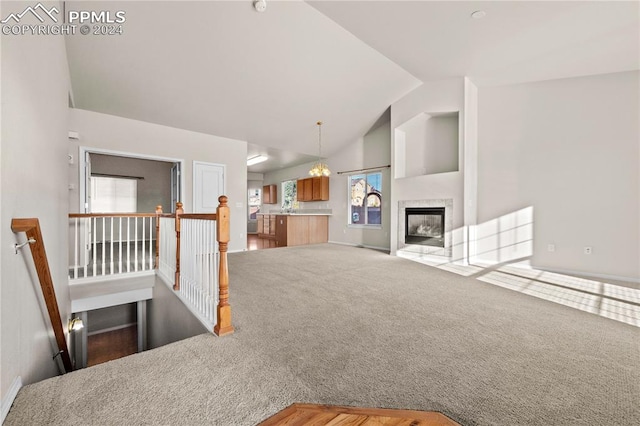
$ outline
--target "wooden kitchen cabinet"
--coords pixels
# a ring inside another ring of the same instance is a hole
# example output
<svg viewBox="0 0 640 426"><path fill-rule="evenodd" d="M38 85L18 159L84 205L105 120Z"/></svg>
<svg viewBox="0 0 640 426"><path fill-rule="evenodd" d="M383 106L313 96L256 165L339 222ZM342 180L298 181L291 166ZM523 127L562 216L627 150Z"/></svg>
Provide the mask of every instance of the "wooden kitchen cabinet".
<svg viewBox="0 0 640 426"><path fill-rule="evenodd" d="M312 182L311 178L305 178L301 179L298 179L297 184L297 201L312 201L313 195Z"/></svg>
<svg viewBox="0 0 640 426"><path fill-rule="evenodd" d="M264 234L264 215L260 214L258 214L257 217L257 233L260 237L261 234Z"/></svg>
<svg viewBox="0 0 640 426"><path fill-rule="evenodd" d="M276 222L276 215L264 214L258 214L258 238L271 239L275 239L277 227Z"/></svg>
<svg viewBox="0 0 640 426"><path fill-rule="evenodd" d="M328 241L328 215L302 214L294 214L290 215L282 214L258 214L258 237L261 238L275 241L275 246L280 247L304 245L310 244L325 243Z"/></svg>
<svg viewBox="0 0 640 426"><path fill-rule="evenodd" d="M298 179L297 184L297 201L325 201L329 200L329 177L325 176L314 177Z"/></svg>
<svg viewBox="0 0 640 426"><path fill-rule="evenodd" d="M312 183L312 197L313 201L325 201L329 200L329 176L322 176L320 177L315 177L311 178L313 182Z"/></svg>
<svg viewBox="0 0 640 426"><path fill-rule="evenodd" d="M276 231L277 227L276 222L276 215L270 215L269 218L269 238L274 239L276 238Z"/></svg>
<svg viewBox="0 0 640 426"><path fill-rule="evenodd" d="M275 238L276 242L276 247L287 247L287 223L288 215L276 215L276 234Z"/></svg>
<svg viewBox="0 0 640 426"><path fill-rule="evenodd" d="M277 185L273 184L269 184L271 185L264 185L263 188L263 204L277 204Z"/></svg>
<svg viewBox="0 0 640 426"><path fill-rule="evenodd" d="M276 247L295 246L328 242L328 216L322 215L278 215L276 226Z"/></svg>

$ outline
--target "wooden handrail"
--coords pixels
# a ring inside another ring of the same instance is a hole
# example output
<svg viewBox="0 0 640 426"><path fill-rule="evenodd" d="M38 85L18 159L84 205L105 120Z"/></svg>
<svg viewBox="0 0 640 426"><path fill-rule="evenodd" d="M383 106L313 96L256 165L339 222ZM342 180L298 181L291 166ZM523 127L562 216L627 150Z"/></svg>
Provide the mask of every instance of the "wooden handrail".
<svg viewBox="0 0 640 426"><path fill-rule="evenodd" d="M228 302L229 292L229 280L227 258L228 243L230 239L230 210L227 204L229 198L223 195L218 198L219 204L216 211L216 215L218 219L216 223L216 236L219 246L219 300L217 308L217 322L214 328L214 333L219 336L223 336L234 332L234 328L231 324L231 308Z"/></svg>
<svg viewBox="0 0 640 426"><path fill-rule="evenodd" d="M156 217L156 213L69 213L69 218L81 218L102 217Z"/></svg>
<svg viewBox="0 0 640 426"><path fill-rule="evenodd" d="M216 214L206 213L188 213L190 214L185 213L180 215L181 220L182 219L192 219L207 220L211 220L215 221L217 217L217 215Z"/></svg>
<svg viewBox="0 0 640 426"><path fill-rule="evenodd" d="M47 308L52 327L65 370L65 372L71 372L73 368L68 349L65 337L62 323L46 253L38 218L12 218L11 228L14 233L25 232L28 239L34 239L35 243L29 245Z"/></svg>

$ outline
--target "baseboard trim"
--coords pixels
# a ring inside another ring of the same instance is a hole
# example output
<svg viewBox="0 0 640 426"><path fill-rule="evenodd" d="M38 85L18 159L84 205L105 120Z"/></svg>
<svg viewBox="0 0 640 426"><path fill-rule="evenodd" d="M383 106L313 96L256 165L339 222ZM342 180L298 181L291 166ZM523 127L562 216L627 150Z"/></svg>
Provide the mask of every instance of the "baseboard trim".
<svg viewBox="0 0 640 426"><path fill-rule="evenodd" d="M22 381L20 375L13 380L13 381L8 391L6 396L2 400L2 410L0 424L4 423L4 422L17 395L19 391L22 387Z"/></svg>
<svg viewBox="0 0 640 426"><path fill-rule="evenodd" d="M328 241L328 243L342 245L354 247L365 248L381 251L385 252L388 254L390 253L390 249L387 247L383 247L367 245L350 243L335 241Z"/></svg>
<svg viewBox="0 0 640 426"><path fill-rule="evenodd" d="M550 272L562 274L573 275L584 277L602 279L606 279L627 282L636 283L640 283L640 278L635 278L622 276L603 274L597 274L579 271L572 270L551 268L541 267L534 267L534 269Z"/></svg>

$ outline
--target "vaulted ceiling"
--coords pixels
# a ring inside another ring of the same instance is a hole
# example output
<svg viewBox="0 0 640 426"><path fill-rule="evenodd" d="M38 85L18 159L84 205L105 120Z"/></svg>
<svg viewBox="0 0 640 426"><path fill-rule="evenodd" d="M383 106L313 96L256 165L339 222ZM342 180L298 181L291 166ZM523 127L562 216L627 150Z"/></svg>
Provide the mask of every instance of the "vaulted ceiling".
<svg viewBox="0 0 640 426"><path fill-rule="evenodd" d="M75 107L249 142L249 154L268 153L272 160L249 169L260 172L310 161L317 155L317 120L323 120L323 155L329 156L366 133L391 104L425 81L467 76L480 85L505 84L640 69L640 23L638 2L552 2L322 1L312 2L267 0L267 11L256 13L250 0L229 1L119 2L67 2L67 7L76 10L122 10L127 13L122 36L75 35L66 38ZM474 19L469 15L478 9L486 12L484 19Z"/></svg>

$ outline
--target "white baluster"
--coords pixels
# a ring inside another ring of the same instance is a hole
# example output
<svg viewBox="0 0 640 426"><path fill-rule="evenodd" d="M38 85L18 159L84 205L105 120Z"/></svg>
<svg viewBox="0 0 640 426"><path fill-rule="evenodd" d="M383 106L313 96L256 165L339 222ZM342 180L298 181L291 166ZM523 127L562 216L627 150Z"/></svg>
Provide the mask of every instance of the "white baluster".
<svg viewBox="0 0 640 426"><path fill-rule="evenodd" d="M154 227L153 225L154 220L152 216L149 220L149 269L153 269L154 252L153 235L154 235L153 231Z"/></svg>
<svg viewBox="0 0 640 426"><path fill-rule="evenodd" d="M130 272L131 259L130 256L130 217L127 216L127 237L126 241L127 255L127 272Z"/></svg>
<svg viewBox="0 0 640 426"><path fill-rule="evenodd" d="M142 265L142 270L146 270L146 249L145 251L146 245L146 234L145 230L146 230L145 226L145 222L146 218L142 216L142 236L141 240L142 246L142 257L141 261Z"/></svg>
<svg viewBox="0 0 640 426"><path fill-rule="evenodd" d="M78 256L79 238L78 233L79 218L75 218L74 223L74 242L75 240L74 247L74 271L73 278L76 279L78 278L78 265L79 261Z"/></svg>
<svg viewBox="0 0 640 426"><path fill-rule="evenodd" d="M114 268L114 262L113 241L113 217L109 217L110 227L110 274L114 274L115 273Z"/></svg>
<svg viewBox="0 0 640 426"><path fill-rule="evenodd" d="M102 271L102 275L105 275L105 267L106 261L105 257L106 253L105 244L106 236L105 221L105 217L102 217L102 239L101 243L102 251L102 266L101 264Z"/></svg>
<svg viewBox="0 0 640 426"><path fill-rule="evenodd" d="M96 225L97 221L95 217L92 219L93 231L93 250L92 254L93 260L93 276L95 277L97 274L97 227Z"/></svg>
<svg viewBox="0 0 640 426"><path fill-rule="evenodd" d="M119 217L118 236L119 246L118 244L119 252L119 256L118 265L119 263L118 272L122 274L122 217Z"/></svg>
<svg viewBox="0 0 640 426"><path fill-rule="evenodd" d="M134 226L135 230L134 239L134 271L138 271L138 218L134 216Z"/></svg>

